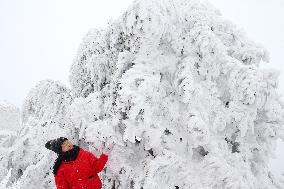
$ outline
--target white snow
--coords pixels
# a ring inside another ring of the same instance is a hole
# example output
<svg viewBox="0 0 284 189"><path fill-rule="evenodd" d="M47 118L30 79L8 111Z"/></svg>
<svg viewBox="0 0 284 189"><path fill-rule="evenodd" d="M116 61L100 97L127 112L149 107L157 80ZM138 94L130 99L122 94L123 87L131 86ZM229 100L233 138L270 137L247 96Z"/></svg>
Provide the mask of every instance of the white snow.
<svg viewBox="0 0 284 189"><path fill-rule="evenodd" d="M283 178L277 178L269 170L268 163L275 150L275 145L278 139L284 140L284 104L280 99L277 85L278 73L272 70L260 69L259 65L268 60L268 52L261 46L248 39L236 26L223 18L219 11L209 4L193 0L135 0L125 13L102 29L93 29L84 37L70 70L70 89L59 82L48 80L41 81L31 90L25 101L22 112L22 127L16 140L9 147L1 149L1 184L9 188L54 188L54 180L51 170L55 155L43 147L46 141L61 136L67 137L91 151L95 145L101 153L109 143L115 143L106 169L101 175L104 184L103 188L132 189L177 188L215 189L226 188L258 189L284 187Z"/></svg>

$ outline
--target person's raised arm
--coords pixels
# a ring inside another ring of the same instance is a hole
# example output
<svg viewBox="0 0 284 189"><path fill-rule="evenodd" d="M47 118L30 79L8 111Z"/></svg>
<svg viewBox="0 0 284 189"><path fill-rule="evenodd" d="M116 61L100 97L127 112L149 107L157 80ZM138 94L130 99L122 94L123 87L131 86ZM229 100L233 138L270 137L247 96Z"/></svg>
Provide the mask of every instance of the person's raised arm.
<svg viewBox="0 0 284 189"><path fill-rule="evenodd" d="M101 172L103 169L105 165L108 160L108 156L106 154L102 153L99 158L95 157L95 155L93 155L93 154L89 152L88 155L89 153L89 159L92 167L95 171L97 173Z"/></svg>
<svg viewBox="0 0 284 189"><path fill-rule="evenodd" d="M100 156L100 157L97 162L96 167L97 171L100 172L102 171L105 166L105 164L106 164L108 160L108 156L106 154L102 153Z"/></svg>
<svg viewBox="0 0 284 189"><path fill-rule="evenodd" d="M90 160L93 168L94 168L96 173L98 173L102 171L104 167L108 160L108 157L112 150L114 146L114 143L109 144L106 148L105 151L105 152L101 154L99 158L95 157L92 153L88 152L90 154L89 157L90 155ZM95 149L98 151L98 150L96 147Z"/></svg>

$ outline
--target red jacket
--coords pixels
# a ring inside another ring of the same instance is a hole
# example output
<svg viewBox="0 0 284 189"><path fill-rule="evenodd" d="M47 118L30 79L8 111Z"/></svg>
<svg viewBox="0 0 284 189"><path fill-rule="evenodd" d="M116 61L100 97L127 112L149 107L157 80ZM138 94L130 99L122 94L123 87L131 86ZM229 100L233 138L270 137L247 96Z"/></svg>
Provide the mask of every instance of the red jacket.
<svg viewBox="0 0 284 189"><path fill-rule="evenodd" d="M104 154L101 155L100 158L95 157L93 154L80 148L77 158L73 161L66 162L62 162L59 168L55 177L55 181L57 189L99 189L102 187L102 183L98 175L98 173L102 171L108 159L108 156Z"/></svg>

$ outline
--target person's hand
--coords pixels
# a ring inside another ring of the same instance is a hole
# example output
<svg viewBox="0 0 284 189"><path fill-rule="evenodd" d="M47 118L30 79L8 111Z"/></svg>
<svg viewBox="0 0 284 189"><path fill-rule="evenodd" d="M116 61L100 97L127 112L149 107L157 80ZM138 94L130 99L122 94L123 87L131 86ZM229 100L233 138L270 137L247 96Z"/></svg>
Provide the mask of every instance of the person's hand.
<svg viewBox="0 0 284 189"><path fill-rule="evenodd" d="M94 142L88 142L89 148L89 150L97 156L101 153L101 150L97 147L96 146Z"/></svg>
<svg viewBox="0 0 284 189"><path fill-rule="evenodd" d="M105 148L104 152L105 153L103 154L110 155L111 151L113 150L114 144L115 143L111 143Z"/></svg>

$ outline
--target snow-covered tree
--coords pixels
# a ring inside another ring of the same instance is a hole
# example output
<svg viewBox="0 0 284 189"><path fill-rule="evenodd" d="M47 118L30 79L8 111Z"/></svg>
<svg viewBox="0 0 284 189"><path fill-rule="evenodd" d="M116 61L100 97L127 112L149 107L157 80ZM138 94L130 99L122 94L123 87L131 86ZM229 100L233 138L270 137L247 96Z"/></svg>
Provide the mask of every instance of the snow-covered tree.
<svg viewBox="0 0 284 189"><path fill-rule="evenodd" d="M10 147L14 144L17 137L17 133L20 129L20 109L15 106L7 102L4 102L0 104L0 180L2 180L8 172L9 171L5 168L8 166L8 159L6 151L6 149Z"/></svg>
<svg viewBox="0 0 284 189"><path fill-rule="evenodd" d="M219 11L208 3L189 0L143 0L134 2L124 14L104 29L90 31L81 45L77 56L72 66L70 78L73 92L80 102L72 107L82 114L74 113L73 119L80 127L80 137L103 147L107 143L115 141L116 145L105 173L105 188L255 188L280 188L281 184L271 177L271 174L267 167L268 161L275 148L275 141L279 138L283 139L284 105L276 91L278 73L272 70L261 70L258 65L268 61L268 53L264 48L250 40L234 25L223 18Z"/></svg>
<svg viewBox="0 0 284 189"><path fill-rule="evenodd" d="M65 121L64 119L68 109L68 105L71 103L72 99L69 89L60 83L50 80L43 80L36 85L29 93L24 103L23 108L22 119L24 124L28 122L30 119L34 119L39 120L43 127L47 124L56 122L58 126L63 128L66 126L64 125Z"/></svg>
<svg viewBox="0 0 284 189"><path fill-rule="evenodd" d="M2 102L1 104L0 102L0 130L11 131L12 131L16 132L21 129L20 126L20 109L14 105L10 103L6 102Z"/></svg>
<svg viewBox="0 0 284 189"><path fill-rule="evenodd" d="M62 135L72 138L82 146L93 152L93 146L98 147L102 152L109 143L115 142L107 167L101 175L105 189L168 189L172 188L217 189L247 189L284 188L283 182L272 174L268 168L268 162L274 151L277 138L284 140L284 105L277 92L279 73L273 70L260 69L259 65L269 61L268 54L265 49L247 38L245 34L230 22L224 19L219 11L210 4L195 0L135 0L123 15L111 23L104 29L92 29L85 37L72 64L70 78L71 87L70 91L62 85L52 81L41 82L31 91L25 102L23 110L23 129L17 142L10 150L9 161L6 172L12 168L11 177L7 185L18 188L50 188L54 187L50 168L52 164L51 153L42 148L44 143L49 139ZM7 182L7 176L2 183Z"/></svg>
<svg viewBox="0 0 284 189"><path fill-rule="evenodd" d="M74 134L74 130L71 122L67 118L67 111L72 101L70 90L63 85L61 83L49 80L45 80L38 83L29 93L23 105L22 120L22 128L18 135L14 145L8 148L2 150L6 153L5 160L8 162L6 166L1 168L2 169L10 170L10 176L6 185L9 188L53 188L54 184L54 179L50 169L51 168L56 157L55 154L44 148L44 144L50 139L61 136L66 136L71 139Z"/></svg>

